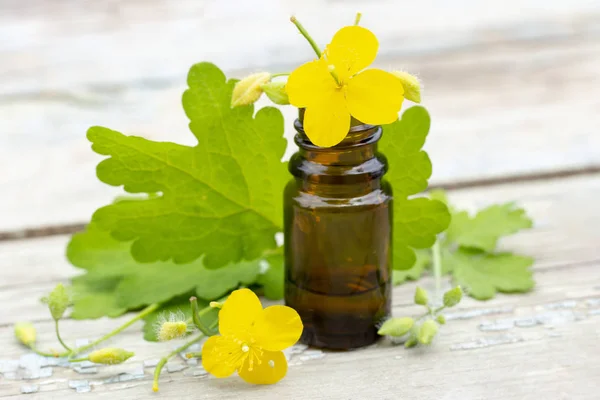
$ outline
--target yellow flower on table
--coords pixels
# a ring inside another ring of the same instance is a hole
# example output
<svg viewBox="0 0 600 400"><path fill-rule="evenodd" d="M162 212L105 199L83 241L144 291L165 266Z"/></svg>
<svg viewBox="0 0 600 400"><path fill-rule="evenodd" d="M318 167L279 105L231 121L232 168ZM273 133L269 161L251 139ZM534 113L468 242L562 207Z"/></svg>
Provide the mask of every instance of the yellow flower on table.
<svg viewBox="0 0 600 400"><path fill-rule="evenodd" d="M303 325L297 312L290 307L279 305L263 308L257 296L250 289L241 289L232 292L219 311L219 329L221 336L212 336L207 340L202 349L202 363L205 370L218 378L228 377L236 371L245 381L255 384L274 384L284 377L287 371L287 361L282 351L296 343L302 333Z"/></svg>
<svg viewBox="0 0 600 400"><path fill-rule="evenodd" d="M288 80L286 87L290 103L299 108L305 108L304 129L308 137L316 146L331 147L341 142L349 131L351 116L364 123L376 125L392 123L397 119L403 100L404 89L401 80L389 72L378 69L366 69L375 59L378 48L378 40L372 32L360 26L347 26L338 31L319 59L304 64L292 72Z"/></svg>

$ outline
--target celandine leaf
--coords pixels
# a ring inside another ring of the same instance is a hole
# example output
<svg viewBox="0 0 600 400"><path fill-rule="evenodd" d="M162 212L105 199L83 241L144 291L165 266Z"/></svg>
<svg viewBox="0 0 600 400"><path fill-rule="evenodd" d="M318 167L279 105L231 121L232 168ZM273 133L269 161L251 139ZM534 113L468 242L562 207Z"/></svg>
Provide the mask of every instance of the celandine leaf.
<svg viewBox="0 0 600 400"><path fill-rule="evenodd" d="M405 111L401 119L391 124L384 126L379 148L388 160L389 170L384 177L391 183L394 195L394 234L393 263L394 269L406 270L412 267L417 260L414 250L430 247L434 244L437 234L443 232L448 226L450 222L450 214L445 204L439 201L426 198L409 199L408 197L416 194L426 189L432 170L431 163L426 152L422 150L430 127L430 118L425 108L421 107L413 107Z"/></svg>
<svg viewBox="0 0 600 400"><path fill-rule="evenodd" d="M282 208L281 193L289 177L285 163L280 161L287 145L283 135L283 118L279 110L269 107L259 110L254 117L254 106L229 107L235 80L226 81L225 75L213 64L202 63L192 66L188 76L189 89L183 94L183 105L190 122L190 128L199 143L193 147L129 136L103 127L91 127L87 134L95 152L109 157L97 166L97 175L101 181L114 186L122 186L129 193L159 193L156 197L142 202L120 202L100 208L93 216L93 222L118 240L131 242L131 250L136 261L147 262L172 259L176 263L187 263L204 256L204 264L209 267L220 267L232 262L257 259L267 249L275 247L274 235L282 227Z"/></svg>
<svg viewBox="0 0 600 400"><path fill-rule="evenodd" d="M476 253L463 249L459 249L454 253L447 252L444 259L451 269L456 283L462 287L469 295L479 300L485 300L493 298L497 292L508 293L519 293L526 292L532 289L534 284L530 267L533 263L533 258L507 253L490 254L484 253Z"/></svg>
<svg viewBox="0 0 600 400"><path fill-rule="evenodd" d="M474 217L470 217L467 211L455 212L450 226L447 233L447 239L452 242L464 247L468 247L490 252L494 250L499 239L503 236L513 234L523 229L531 228L533 224L532 220L528 217L524 209L516 207L515 203L505 203L507 204L492 205L478 212Z"/></svg>
<svg viewBox="0 0 600 400"><path fill-rule="evenodd" d="M261 259L228 264L222 268L210 269L203 265L202 258L187 264L175 264L171 261L148 263L142 264L135 261L129 250L130 242L120 242L111 238L108 232L101 230L92 222L85 231L74 235L67 249L67 256L75 266L87 270L87 274L74 278L73 282L74 294L74 317L79 319L118 315L129 309L135 309L149 304L168 301L174 297L187 293L192 293L201 299L210 300L218 299L231 290L256 283L260 275ZM283 285L283 277L280 285L276 277L263 284L271 290Z"/></svg>

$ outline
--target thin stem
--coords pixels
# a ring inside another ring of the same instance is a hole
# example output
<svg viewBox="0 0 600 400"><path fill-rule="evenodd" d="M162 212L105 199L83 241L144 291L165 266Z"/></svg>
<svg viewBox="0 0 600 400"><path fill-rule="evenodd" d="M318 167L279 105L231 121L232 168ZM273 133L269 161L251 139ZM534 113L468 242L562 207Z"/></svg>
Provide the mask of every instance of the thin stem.
<svg viewBox="0 0 600 400"><path fill-rule="evenodd" d="M362 13L358 12L356 15L354 25L357 26L358 26L362 16Z"/></svg>
<svg viewBox="0 0 600 400"><path fill-rule="evenodd" d="M144 309L137 315L127 322L109 333L105 335L93 342L89 344L75 349L71 352L71 356L74 356L85 351L114 336L121 332L136 322L142 319L153 312L158 309L160 305L159 303L155 303L148 306Z"/></svg>
<svg viewBox="0 0 600 400"><path fill-rule="evenodd" d="M159 391L158 382L163 366L167 363L170 358L188 349L189 347L203 339L205 336L202 334L187 342L183 345L167 355L160 360L157 365L154 372L153 385L153 391L155 392Z"/></svg>
<svg viewBox="0 0 600 400"><path fill-rule="evenodd" d="M289 20L296 26L300 33L304 36L311 46L319 59L321 56L321 51L317 44L316 43L299 21L293 16Z"/></svg>
<svg viewBox="0 0 600 400"><path fill-rule="evenodd" d="M69 362L79 362L88 361L89 359L88 357L85 357L81 358L69 359Z"/></svg>
<svg viewBox="0 0 600 400"><path fill-rule="evenodd" d="M441 257L441 252L440 248L439 239L438 239L433 246L433 267L435 282L436 291L436 295L439 293L441 286L442 264Z"/></svg>
<svg viewBox="0 0 600 400"><path fill-rule="evenodd" d="M65 343L62 339L59 332L59 321L57 318L55 321L55 330L57 338L60 343L68 352L72 352L72 349L68 346Z"/></svg>
<svg viewBox="0 0 600 400"><path fill-rule="evenodd" d="M199 314L197 299L196 297L191 297L190 299L192 314L192 320L195 326L206 336L210 336L211 334L210 330L204 325L200 319ZM208 308L210 309L210 305Z"/></svg>
<svg viewBox="0 0 600 400"><path fill-rule="evenodd" d="M285 76L288 76L292 73L274 73L276 74L272 74L271 77L273 78Z"/></svg>
<svg viewBox="0 0 600 400"><path fill-rule="evenodd" d="M61 352L63 353L53 352L55 353L44 352L38 349L33 346L30 346L30 349L37 354L41 356L48 357L52 357L57 358L69 356L70 352Z"/></svg>
<svg viewBox="0 0 600 400"><path fill-rule="evenodd" d="M446 306L441 306L439 307L434 310L433 309L433 313L434 315L440 312L446 308Z"/></svg>

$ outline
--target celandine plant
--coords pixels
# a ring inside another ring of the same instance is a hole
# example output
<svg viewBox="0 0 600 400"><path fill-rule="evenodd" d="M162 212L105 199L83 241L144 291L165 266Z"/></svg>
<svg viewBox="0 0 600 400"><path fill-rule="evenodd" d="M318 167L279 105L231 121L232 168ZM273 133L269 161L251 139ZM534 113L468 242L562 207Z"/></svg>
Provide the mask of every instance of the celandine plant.
<svg viewBox="0 0 600 400"><path fill-rule="evenodd" d="M341 28L323 51L294 17L292 21L315 51L317 57L289 73L258 72L239 81L228 79L214 64L200 63L191 67L182 103L198 145L188 146L131 136L103 127L91 127L87 134L94 151L106 157L97 167L97 178L137 196L122 197L96 211L85 231L74 235L66 251L69 261L87 273L74 278L70 289L60 285L45 299L55 323L57 338L64 350L47 352L37 349L35 328L26 322L15 325L17 340L40 355L107 364L122 363L134 354L124 349L98 347L139 320L145 321L144 338L159 341L187 338L183 345L160 360L155 370L153 389L157 391L160 372L170 358L202 342L202 351L187 356L201 358L204 369L222 379L235 373L251 384L276 384L287 373L287 361L282 351L299 340L320 347L344 349L369 345L381 335L390 336L410 347L430 344L445 319L441 311L458 304L464 292L478 299L489 299L499 292L525 292L533 287L530 258L495 250L500 238L531 226L531 220L512 203L488 207L475 215L449 207L443 192L414 197L427 188L432 167L428 156L422 149L431 124L428 112L418 105L397 118L404 99L421 102L420 81L406 72L369 69L378 51L378 40L370 30L359 26L360 13L354 25ZM116 317L134 309L139 311L131 320L84 347L69 346L59 332L59 322L70 305L72 319ZM420 317L390 318L391 285L417 279L431 268L437 285L435 297L418 287L414 301L427 309ZM289 163L281 161L286 146L282 113L270 106L255 111L253 105L264 92L276 105L293 105L299 109L295 141L299 149ZM256 293L274 300L285 298L286 304L262 308ZM442 295L440 290L442 275L451 275L457 286ZM284 246L278 246L274 236L283 231Z"/></svg>

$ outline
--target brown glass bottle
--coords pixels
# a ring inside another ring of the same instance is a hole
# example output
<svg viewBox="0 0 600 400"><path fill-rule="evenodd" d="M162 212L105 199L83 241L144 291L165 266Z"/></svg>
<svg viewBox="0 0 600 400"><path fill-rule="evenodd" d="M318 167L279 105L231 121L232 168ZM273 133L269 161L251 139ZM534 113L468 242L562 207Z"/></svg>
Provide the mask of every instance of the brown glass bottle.
<svg viewBox="0 0 600 400"><path fill-rule="evenodd" d="M284 192L285 242L285 303L297 310L305 324L301 341L309 345L334 349L347 349L369 345L377 340L377 326L390 312L391 294L392 192L388 183L381 179L387 169L387 162L384 156L377 152L377 144L382 132L380 127L365 125L352 126L348 135L341 143L331 148L320 148L313 145L304 133L300 119L295 122L297 133L295 140L300 149L290 160L289 169L293 177Z"/></svg>

